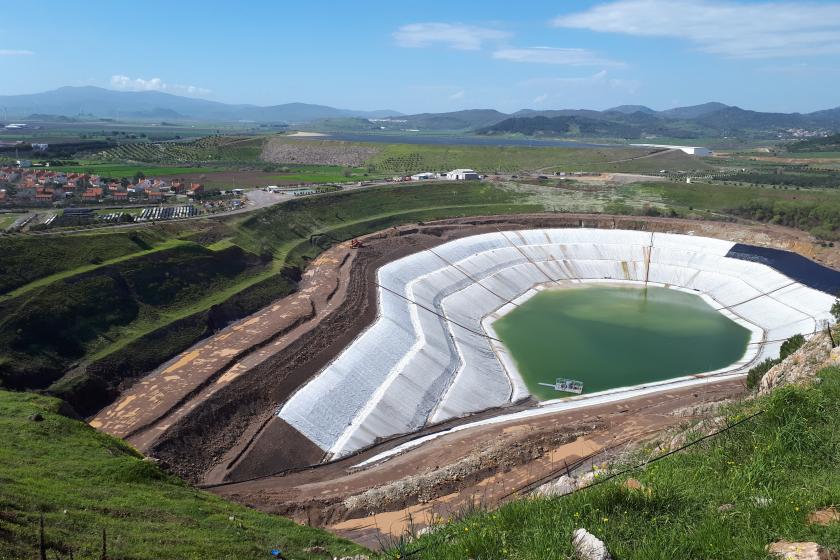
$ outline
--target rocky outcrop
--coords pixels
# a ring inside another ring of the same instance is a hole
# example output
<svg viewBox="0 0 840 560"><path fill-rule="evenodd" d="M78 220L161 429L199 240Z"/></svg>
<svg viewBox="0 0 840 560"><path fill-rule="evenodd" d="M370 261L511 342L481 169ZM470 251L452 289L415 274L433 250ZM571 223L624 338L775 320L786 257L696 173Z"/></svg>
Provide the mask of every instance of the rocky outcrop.
<svg viewBox="0 0 840 560"><path fill-rule="evenodd" d="M762 378L759 387L759 395L766 395L776 388L787 384L804 382L813 378L818 370L823 367L840 363L840 349L832 350L830 341L826 333L820 333L811 337L802 347L780 363L769 370Z"/></svg>

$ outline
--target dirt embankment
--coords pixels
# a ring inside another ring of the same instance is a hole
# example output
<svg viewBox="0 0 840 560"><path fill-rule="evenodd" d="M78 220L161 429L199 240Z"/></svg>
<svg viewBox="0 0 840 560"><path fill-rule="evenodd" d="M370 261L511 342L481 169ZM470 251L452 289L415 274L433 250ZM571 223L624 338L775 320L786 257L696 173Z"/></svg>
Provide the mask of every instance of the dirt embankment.
<svg viewBox="0 0 840 560"><path fill-rule="evenodd" d="M421 528L434 519L448 518L477 505L492 507L570 469L583 468L606 461L611 456L653 438L663 430L680 426L692 417L674 413L691 407L710 408L717 403L742 395L743 382L730 380L696 388L689 388L660 395L649 395L623 401L522 419L501 424L476 426L467 430L449 433L381 463L363 469L353 468L382 449L371 450L358 456L315 468L288 472L281 475L215 487L212 491L224 497L267 512L288 516L300 522L323 527L374 548L380 539L404 535L409 523Z"/></svg>

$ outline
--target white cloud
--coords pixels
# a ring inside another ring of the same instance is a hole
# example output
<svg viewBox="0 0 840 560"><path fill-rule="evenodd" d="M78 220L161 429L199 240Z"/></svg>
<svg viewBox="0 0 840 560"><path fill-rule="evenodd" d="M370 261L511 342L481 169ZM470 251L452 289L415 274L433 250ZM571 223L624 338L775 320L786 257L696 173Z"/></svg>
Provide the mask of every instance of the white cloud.
<svg viewBox="0 0 840 560"><path fill-rule="evenodd" d="M504 48L496 50L493 54L493 58L503 60L518 62L578 66L624 66L621 62L602 58L594 52L587 49L575 48L528 47L530 48Z"/></svg>
<svg viewBox="0 0 840 560"><path fill-rule="evenodd" d="M31 56L35 54L33 51L27 50L4 49L0 49L0 56Z"/></svg>
<svg viewBox="0 0 840 560"><path fill-rule="evenodd" d="M700 0L619 0L598 5L582 12L557 17L551 22L555 27L586 29L599 32L618 33L640 36L679 38L690 40L705 52L736 58L769 58L840 53L840 3L786 2L741 3L730 1Z"/></svg>
<svg viewBox="0 0 840 560"><path fill-rule="evenodd" d="M465 96L465 92L464 90L460 90L449 96L450 101L451 100L460 100L464 98Z"/></svg>
<svg viewBox="0 0 840 560"><path fill-rule="evenodd" d="M538 104L542 104L548 99L549 95L544 93L537 96L533 99L533 103Z"/></svg>
<svg viewBox="0 0 840 560"><path fill-rule="evenodd" d="M510 33L495 29L462 24L455 24L435 22L427 22L404 25L400 27L393 33L393 37L399 46L413 48L428 47L438 45L460 50L479 50L485 42L502 40L510 37Z"/></svg>
<svg viewBox="0 0 840 560"><path fill-rule="evenodd" d="M168 84L164 82L159 78L152 78L147 80L142 78L133 78L123 75L113 75L110 80L111 87L118 90L127 91L158 91L180 95L195 96L204 96L210 94L211 90L190 85Z"/></svg>
<svg viewBox="0 0 840 560"><path fill-rule="evenodd" d="M541 78L526 80L518 83L517 85L525 87L555 88L564 87L587 88L603 90L607 89L620 91L631 94L635 93L639 86L639 82L635 80L622 79L610 77L606 70L602 70L590 76L575 77Z"/></svg>

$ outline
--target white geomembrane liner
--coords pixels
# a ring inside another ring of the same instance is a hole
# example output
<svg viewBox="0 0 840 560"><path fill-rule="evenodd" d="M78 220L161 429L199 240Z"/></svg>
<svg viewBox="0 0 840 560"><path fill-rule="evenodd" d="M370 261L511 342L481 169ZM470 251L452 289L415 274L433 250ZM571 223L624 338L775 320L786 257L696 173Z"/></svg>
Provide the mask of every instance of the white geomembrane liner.
<svg viewBox="0 0 840 560"><path fill-rule="evenodd" d="M743 373L759 360L777 356L782 341L796 333L811 334L828 318L833 297L801 284L763 264L726 257L734 242L687 235L582 228L578 229L542 229L489 233L458 239L387 264L378 271L378 319L281 407L279 416L333 457L345 456L390 436L412 432L435 423L518 401L529 395L506 348L485 335L495 337L491 322L538 291L561 282L604 282L649 283L699 294L722 313L751 330L752 336L744 357L726 368L703 375L730 375ZM664 389L689 382L683 378L598 394L541 403L538 408L581 406L611 396Z"/></svg>

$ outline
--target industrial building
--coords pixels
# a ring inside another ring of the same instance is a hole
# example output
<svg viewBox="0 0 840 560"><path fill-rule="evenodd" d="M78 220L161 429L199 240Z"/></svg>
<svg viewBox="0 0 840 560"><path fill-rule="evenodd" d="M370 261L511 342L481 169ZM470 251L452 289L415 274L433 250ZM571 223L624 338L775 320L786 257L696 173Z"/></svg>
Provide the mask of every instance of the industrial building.
<svg viewBox="0 0 840 560"><path fill-rule="evenodd" d="M479 174L471 169L456 169L446 173L446 179L453 180L478 180L481 178Z"/></svg>

